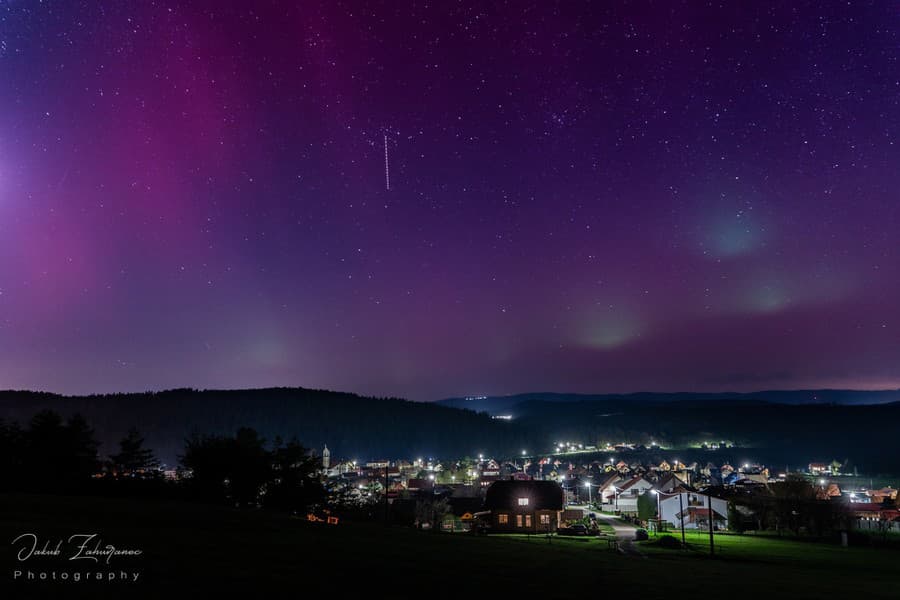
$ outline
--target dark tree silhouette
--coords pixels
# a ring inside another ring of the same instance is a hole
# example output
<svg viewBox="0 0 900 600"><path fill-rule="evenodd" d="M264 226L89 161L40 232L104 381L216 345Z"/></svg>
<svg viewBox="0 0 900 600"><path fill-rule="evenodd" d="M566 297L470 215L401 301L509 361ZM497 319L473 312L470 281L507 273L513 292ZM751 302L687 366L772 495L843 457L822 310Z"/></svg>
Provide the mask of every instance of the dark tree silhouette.
<svg viewBox="0 0 900 600"><path fill-rule="evenodd" d="M319 460L294 439L285 445L277 438L271 454L272 460L272 472L265 497L265 505L283 510L300 511L311 506L324 503L326 499L325 491L318 477Z"/></svg>
<svg viewBox="0 0 900 600"><path fill-rule="evenodd" d="M144 439L136 428L132 426L127 434L119 443L120 449L119 453L110 457L113 466L118 474L132 475L139 474L147 474L153 471L160 465L151 448L144 448Z"/></svg>
<svg viewBox="0 0 900 600"><path fill-rule="evenodd" d="M198 495L211 499L226 499L238 505L254 505L259 503L266 484L271 473L271 458L264 446L264 441L255 430L248 428L240 428L234 437L222 436L195 436L186 442L185 454L181 458L181 463L192 471L191 486Z"/></svg>
<svg viewBox="0 0 900 600"><path fill-rule="evenodd" d="M70 460L65 444L66 436L62 418L59 414L52 411L46 410L36 414L32 419L25 438L25 457L26 479L33 486L47 488L60 485L66 476Z"/></svg>
<svg viewBox="0 0 900 600"><path fill-rule="evenodd" d="M0 419L0 468L5 475L0 480L0 489L7 490L16 489L24 477L25 445L25 434L17 423Z"/></svg>
<svg viewBox="0 0 900 600"><path fill-rule="evenodd" d="M780 532L788 529L795 535L799 535L800 529L804 524L804 520L808 513L805 509L816 499L815 489L812 484L801 476L791 474L783 481L770 487L771 494L774 500L773 508L776 521L776 529Z"/></svg>
<svg viewBox="0 0 900 600"><path fill-rule="evenodd" d="M98 471L99 465L98 449L99 444L95 437L95 433L83 416L79 414L75 414L69 419L65 428L65 442L69 468L68 473L69 480L86 480Z"/></svg>
<svg viewBox="0 0 900 600"><path fill-rule="evenodd" d="M737 533L743 533L744 529L743 516L741 512L737 508L737 506L733 500L728 502L727 506L728 518L728 530Z"/></svg>
<svg viewBox="0 0 900 600"><path fill-rule="evenodd" d="M61 416L57 413L47 410L37 414L32 418L29 429L25 432L21 442L23 453L22 465L24 470L23 484L27 487L46 489L70 489L85 484L97 470L99 465L97 452L98 444L93 431L84 418L79 415L74 415L64 424Z"/></svg>
<svg viewBox="0 0 900 600"><path fill-rule="evenodd" d="M657 500L655 495L649 492L639 495L637 501L638 517L643 521L649 521L657 517Z"/></svg>

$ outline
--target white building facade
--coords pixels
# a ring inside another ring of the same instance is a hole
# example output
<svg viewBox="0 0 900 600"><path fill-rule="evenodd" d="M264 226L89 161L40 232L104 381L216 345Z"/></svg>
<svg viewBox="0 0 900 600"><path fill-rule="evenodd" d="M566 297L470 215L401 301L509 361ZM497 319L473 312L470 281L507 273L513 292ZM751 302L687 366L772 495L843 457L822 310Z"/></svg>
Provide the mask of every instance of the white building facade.
<svg viewBox="0 0 900 600"><path fill-rule="evenodd" d="M660 518L671 529L680 529L683 523L685 529L696 529L709 530L709 514L710 498L704 494L693 491L679 489L672 495L659 494L659 501ZM728 525L728 504L726 500L715 497L711 497L714 529L726 529Z"/></svg>

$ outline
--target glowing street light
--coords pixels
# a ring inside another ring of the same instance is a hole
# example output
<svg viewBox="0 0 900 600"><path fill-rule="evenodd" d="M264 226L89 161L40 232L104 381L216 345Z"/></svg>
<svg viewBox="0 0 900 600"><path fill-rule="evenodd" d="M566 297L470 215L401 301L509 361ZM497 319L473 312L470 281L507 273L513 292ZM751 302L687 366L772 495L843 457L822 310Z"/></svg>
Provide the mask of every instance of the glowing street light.
<svg viewBox="0 0 900 600"><path fill-rule="evenodd" d="M661 518L660 496L660 492L654 489L652 492L656 497L657 503L657 518L656 535L658 536L659 529Z"/></svg>
<svg viewBox="0 0 900 600"><path fill-rule="evenodd" d="M679 491L678 495L679 501L679 508L680 512L679 516L682 538L682 548L686 547L684 522L683 505L682 495ZM661 492L658 490L652 490L657 497L657 505L658 509L657 513L658 517L657 529L659 528L659 524L661 520L661 512L660 495L671 496L676 494Z"/></svg>

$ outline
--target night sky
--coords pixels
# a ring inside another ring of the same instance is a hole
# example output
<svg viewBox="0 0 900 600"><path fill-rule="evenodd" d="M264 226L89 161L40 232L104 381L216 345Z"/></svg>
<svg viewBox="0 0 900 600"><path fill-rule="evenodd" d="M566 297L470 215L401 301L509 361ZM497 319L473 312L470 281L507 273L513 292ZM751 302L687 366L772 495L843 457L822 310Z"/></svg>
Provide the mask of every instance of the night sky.
<svg viewBox="0 0 900 600"><path fill-rule="evenodd" d="M900 388L900 11L895 3L577 3L129 2L5 0L0 8L0 386L68 393L296 385L429 400L447 396L543 391L707 391L813 387ZM385 188L385 135L389 153L390 189Z"/></svg>

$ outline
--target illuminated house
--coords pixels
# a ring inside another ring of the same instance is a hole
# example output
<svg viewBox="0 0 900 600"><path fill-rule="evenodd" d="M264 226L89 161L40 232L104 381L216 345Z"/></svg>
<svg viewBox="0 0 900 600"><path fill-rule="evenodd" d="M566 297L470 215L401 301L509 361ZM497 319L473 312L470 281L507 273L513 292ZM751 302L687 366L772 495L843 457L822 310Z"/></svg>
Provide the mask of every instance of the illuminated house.
<svg viewBox="0 0 900 600"><path fill-rule="evenodd" d="M825 474L830 475L831 473L829 464L823 463L810 463L808 466L808 472L812 475L816 476Z"/></svg>
<svg viewBox="0 0 900 600"><path fill-rule="evenodd" d="M709 521L710 498L706 495L684 487L680 486L670 492L661 495L659 503L661 519L669 524L670 528L679 529L683 525L685 529L702 529L708 531ZM727 520L728 510L726 500L716 497L711 497L714 527L720 529L726 529L728 524Z"/></svg>
<svg viewBox="0 0 900 600"><path fill-rule="evenodd" d="M612 495L604 497L605 502L611 501L613 510L625 513L638 513L637 507L638 497L647 492L654 487L652 483L643 477L638 476L626 481L620 486L616 486Z"/></svg>
<svg viewBox="0 0 900 600"><path fill-rule="evenodd" d="M484 508L490 513L490 526L492 531L519 532L523 533L557 531L564 503L563 491L558 483L551 481L527 480L501 480L495 482L487 489Z"/></svg>

